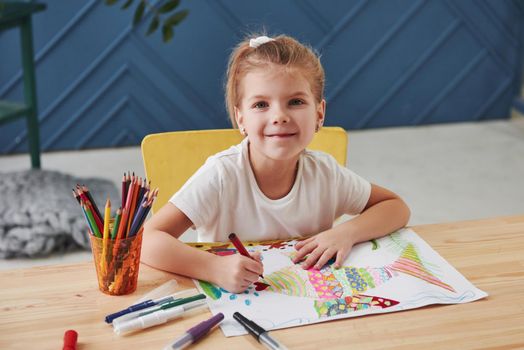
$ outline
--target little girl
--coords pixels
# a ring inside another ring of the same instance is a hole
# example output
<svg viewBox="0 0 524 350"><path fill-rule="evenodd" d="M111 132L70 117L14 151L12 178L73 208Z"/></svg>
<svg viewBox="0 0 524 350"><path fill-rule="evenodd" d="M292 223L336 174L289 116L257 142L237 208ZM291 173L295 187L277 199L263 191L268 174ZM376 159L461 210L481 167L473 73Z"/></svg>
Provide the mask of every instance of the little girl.
<svg viewBox="0 0 524 350"><path fill-rule="evenodd" d="M303 268L321 268L330 258L335 257L335 268L340 266L356 243L380 237L406 225L410 215L408 207L395 193L367 181L346 168L339 165L333 157L324 153L305 149L324 122L326 103L324 99L324 72L318 57L312 49L285 35L272 38L261 36L241 42L231 54L227 74L226 101L232 124L246 137L241 143L211 157L186 183L145 225L142 261L151 266L193 278L209 281L231 292L242 292L263 273L263 267L258 256L253 260L238 254L226 256L216 256L184 244L177 239L192 225L196 227L199 241L228 241L228 235L234 231L241 240L264 240L309 237L296 244L297 253L294 262L302 264ZM344 214L359 215L350 220L333 227L334 220Z"/></svg>

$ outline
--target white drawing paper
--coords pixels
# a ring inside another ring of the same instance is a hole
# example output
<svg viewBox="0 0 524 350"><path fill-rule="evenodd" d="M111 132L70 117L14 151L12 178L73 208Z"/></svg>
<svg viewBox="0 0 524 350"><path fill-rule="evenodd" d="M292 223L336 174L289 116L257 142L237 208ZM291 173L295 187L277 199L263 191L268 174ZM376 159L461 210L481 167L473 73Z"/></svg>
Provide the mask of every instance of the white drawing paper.
<svg viewBox="0 0 524 350"><path fill-rule="evenodd" d="M225 319L220 326L226 336L246 335L245 329L233 319L232 314L238 311L267 330L299 326L342 318L412 309L432 304L449 304L466 303L485 297L486 293L476 288L414 232L409 229L402 229L388 236L354 246L341 268L335 270L329 263L319 270L314 269L304 270L300 264L293 264L291 259L295 252L294 245L297 241L252 243L246 245L247 251L261 251L264 267L264 278L243 293L234 294L209 283L195 280L198 289L207 295L209 307L213 314L224 313ZM199 247L220 255L236 253L235 247L227 244L204 244Z"/></svg>

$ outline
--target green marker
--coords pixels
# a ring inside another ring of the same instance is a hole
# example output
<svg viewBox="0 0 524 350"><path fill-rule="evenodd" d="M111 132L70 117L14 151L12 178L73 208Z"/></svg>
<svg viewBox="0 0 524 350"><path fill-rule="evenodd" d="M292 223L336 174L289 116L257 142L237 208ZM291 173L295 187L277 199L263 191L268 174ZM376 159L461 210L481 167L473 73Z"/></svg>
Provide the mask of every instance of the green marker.
<svg viewBox="0 0 524 350"><path fill-rule="evenodd" d="M164 310L178 306L183 305L188 303L206 298L206 294L199 294L194 296L183 298L178 299L161 304L158 308L152 309L141 313L137 316L139 317L156 312L160 310Z"/></svg>

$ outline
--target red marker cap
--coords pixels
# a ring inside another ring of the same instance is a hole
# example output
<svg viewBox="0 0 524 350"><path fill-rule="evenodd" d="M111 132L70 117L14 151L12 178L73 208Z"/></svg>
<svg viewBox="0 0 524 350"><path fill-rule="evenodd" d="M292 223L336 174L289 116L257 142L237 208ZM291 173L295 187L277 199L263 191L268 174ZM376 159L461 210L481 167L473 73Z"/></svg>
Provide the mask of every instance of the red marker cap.
<svg viewBox="0 0 524 350"><path fill-rule="evenodd" d="M76 348L78 333L74 330L67 330L64 335L64 341L63 350L76 350Z"/></svg>

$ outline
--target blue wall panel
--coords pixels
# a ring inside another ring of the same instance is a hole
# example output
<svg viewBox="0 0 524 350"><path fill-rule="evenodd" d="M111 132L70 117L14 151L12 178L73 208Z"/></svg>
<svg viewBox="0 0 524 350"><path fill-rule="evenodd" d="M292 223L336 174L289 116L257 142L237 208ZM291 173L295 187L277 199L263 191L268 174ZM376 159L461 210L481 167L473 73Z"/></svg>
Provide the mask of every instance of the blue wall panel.
<svg viewBox="0 0 524 350"><path fill-rule="evenodd" d="M145 37L147 22L134 29L130 26L133 11L104 6L103 1L89 0L47 0L48 10L33 17L42 150L77 149L137 145L146 134L162 131L229 127L223 100L223 76L230 49L247 33L265 28L271 33L287 33L309 43L319 51L326 71L327 125L338 125L352 129L507 118L514 98L520 92L524 6L519 0L440 0L424 1L402 0L365 1L333 0L328 1L296 0L247 1L243 0L183 1L180 7L190 9L190 15L175 31L174 41L166 45L162 43L159 36ZM23 98L18 33L14 30L0 33L0 99L19 100ZM21 120L0 126L0 153L14 153L27 150L25 124Z"/></svg>

